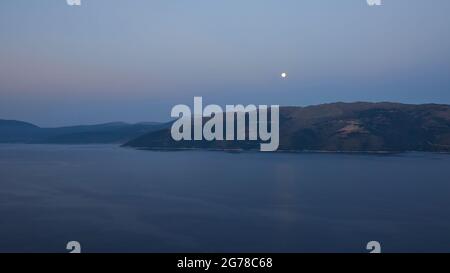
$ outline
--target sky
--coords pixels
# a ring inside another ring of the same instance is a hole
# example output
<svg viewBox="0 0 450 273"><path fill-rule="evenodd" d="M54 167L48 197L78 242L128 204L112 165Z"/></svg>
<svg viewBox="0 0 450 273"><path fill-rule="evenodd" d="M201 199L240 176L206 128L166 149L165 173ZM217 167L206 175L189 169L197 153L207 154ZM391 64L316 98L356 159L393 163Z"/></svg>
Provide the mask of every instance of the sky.
<svg viewBox="0 0 450 273"><path fill-rule="evenodd" d="M369 7L365 0L96 0L83 0L80 7L68 6L65 0L0 0L0 119L14 119L27 121L42 126L56 126L121 121L130 122L170 120L170 109L177 104L193 105L193 96L203 96L204 103L225 104L309 105L341 101L388 101L408 103L450 103L450 0L383 0L383 6ZM288 72L288 79L279 77L282 72Z"/></svg>

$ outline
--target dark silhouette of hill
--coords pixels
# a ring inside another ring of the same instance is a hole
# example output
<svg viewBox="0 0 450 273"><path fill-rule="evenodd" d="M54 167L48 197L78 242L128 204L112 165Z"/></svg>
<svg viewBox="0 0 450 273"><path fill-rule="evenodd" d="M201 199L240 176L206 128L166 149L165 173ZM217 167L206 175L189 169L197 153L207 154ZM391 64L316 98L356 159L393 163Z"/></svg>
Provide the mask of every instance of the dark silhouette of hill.
<svg viewBox="0 0 450 273"><path fill-rule="evenodd" d="M376 103L356 102L358 103L335 103L304 107L280 107L280 142L279 151L346 151L350 152L359 151L373 152L380 151L396 152L403 151L419 151L450 152L450 105L430 104L416 105L382 102L384 103ZM239 149L258 150L260 141L181 141L177 142L172 139L170 133L170 127L159 130L153 131L129 141L125 146L148 149L189 149L193 148L216 149Z"/></svg>
<svg viewBox="0 0 450 273"><path fill-rule="evenodd" d="M53 128L42 128L32 124L20 121L8 120L0 120L0 142L7 143L43 143L66 144L78 144L101 143L123 143L146 133L163 128L166 125L159 123L144 123L130 124L118 122L94 125L86 125L65 127Z"/></svg>

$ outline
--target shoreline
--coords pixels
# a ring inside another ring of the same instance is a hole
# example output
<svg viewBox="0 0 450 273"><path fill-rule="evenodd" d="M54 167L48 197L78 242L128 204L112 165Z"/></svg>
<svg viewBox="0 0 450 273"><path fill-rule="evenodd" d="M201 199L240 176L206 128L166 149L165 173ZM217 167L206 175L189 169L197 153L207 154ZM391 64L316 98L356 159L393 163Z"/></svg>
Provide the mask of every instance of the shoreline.
<svg viewBox="0 0 450 273"><path fill-rule="evenodd" d="M185 151L205 151L216 152L239 153L251 153L274 154L350 154L387 155L391 155L411 153L421 153L442 154L446 154L450 155L450 151L431 151L415 150L393 151L386 151L382 150L378 151L366 151L326 150L280 150L268 152L263 152L258 149L231 149L209 148L179 148L157 147L141 147L127 146L123 144L113 143L0 143L0 147L3 146L15 145L22 146L62 146L71 147L82 146L86 147L99 146L109 146L136 150L149 151L180 152Z"/></svg>
<svg viewBox="0 0 450 273"><path fill-rule="evenodd" d="M445 154L450 154L450 152L440 151L415 151L415 150L397 151L350 151L316 150L280 150L269 152L262 152L256 149L223 149L201 148L178 148L156 147L153 148L149 147L142 147L124 146L120 147L127 148L138 150L149 151L165 151L169 152L194 151L208 151L217 152L240 153L252 153L275 154L279 153L292 154L305 154L310 153L321 154L319 153L328 154L361 154L384 155L390 155L410 153L422 153Z"/></svg>

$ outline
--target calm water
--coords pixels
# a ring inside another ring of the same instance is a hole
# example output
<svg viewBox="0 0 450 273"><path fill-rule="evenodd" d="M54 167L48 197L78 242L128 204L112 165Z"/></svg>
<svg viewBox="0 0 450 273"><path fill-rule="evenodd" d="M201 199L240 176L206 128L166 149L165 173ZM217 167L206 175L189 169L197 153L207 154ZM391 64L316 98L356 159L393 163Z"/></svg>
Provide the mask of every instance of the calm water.
<svg viewBox="0 0 450 273"><path fill-rule="evenodd" d="M365 252L366 242L374 240L380 241L385 252L407 251L418 252L437 251L450 252L450 155L413 153L401 155L287 154L204 152L198 151L176 152L141 151L109 146L0 145L0 252L65 252L66 242L73 240L81 241L83 252L331 252Z"/></svg>

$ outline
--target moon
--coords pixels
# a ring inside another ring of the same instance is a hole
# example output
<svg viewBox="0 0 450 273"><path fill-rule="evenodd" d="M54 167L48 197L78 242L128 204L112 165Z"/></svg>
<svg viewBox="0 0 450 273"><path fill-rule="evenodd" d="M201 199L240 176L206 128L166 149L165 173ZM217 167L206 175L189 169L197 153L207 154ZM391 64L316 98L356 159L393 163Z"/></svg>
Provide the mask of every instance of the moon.
<svg viewBox="0 0 450 273"><path fill-rule="evenodd" d="M281 78L285 79L286 77L287 79L287 75L288 76L286 72L282 72L284 73L281 73Z"/></svg>

